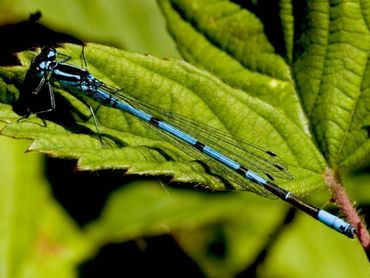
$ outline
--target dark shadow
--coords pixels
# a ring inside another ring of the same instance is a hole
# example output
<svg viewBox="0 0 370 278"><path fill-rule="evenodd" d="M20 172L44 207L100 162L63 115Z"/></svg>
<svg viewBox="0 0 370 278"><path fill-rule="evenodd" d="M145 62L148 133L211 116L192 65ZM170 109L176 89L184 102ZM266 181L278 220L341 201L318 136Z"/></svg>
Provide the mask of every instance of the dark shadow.
<svg viewBox="0 0 370 278"><path fill-rule="evenodd" d="M87 261L79 266L79 277L83 278L104 277L187 277L205 277L196 263L181 249L173 238L168 234L159 236L134 240L118 244L109 244L101 248L98 254L93 258Z"/></svg>
<svg viewBox="0 0 370 278"><path fill-rule="evenodd" d="M91 135L98 137L95 129L91 129L83 125L78 123L77 118L81 123L86 122L90 119L91 115L87 115L83 113L77 109L63 96L56 92L54 95L56 105L54 110L44 113L38 113L36 117L53 122L62 126L67 130L75 133ZM13 105L13 109L21 118L22 112L22 104L19 99ZM115 142L119 145L124 144L119 140L109 135L102 135ZM26 118L21 121L27 121L32 122L32 120ZM39 106L44 106L41 102ZM41 94L38 96L43 97L43 95Z"/></svg>
<svg viewBox="0 0 370 278"><path fill-rule="evenodd" d="M234 0L230 1L237 4L246 9L255 15L262 23L264 27L264 31L269 41L273 45L275 52L285 58L287 51L285 46L283 29L280 17L280 13L279 0L260 0L256 1Z"/></svg>
<svg viewBox="0 0 370 278"><path fill-rule="evenodd" d="M207 254L208 256L213 258L214 259L225 260L227 257L228 248L227 241L223 227L223 225L219 223L214 223L210 228L212 229L213 233L212 232L213 237L208 239Z"/></svg>
<svg viewBox="0 0 370 278"><path fill-rule="evenodd" d="M68 160L46 157L45 166L45 174L51 185L53 195L75 221L81 226L83 226L93 220L98 218L109 196L112 192L123 184L131 180L130 177L124 176L124 171L98 171L92 172L76 170L76 160Z"/></svg>
<svg viewBox="0 0 370 278"><path fill-rule="evenodd" d="M47 45L57 47L59 44L68 42L83 45L82 41L70 35L54 31L38 23L37 20L42 16L41 12L36 12L38 13L31 14L29 19L18 23L4 25L0 27L0 37L5 38L0 45L0 65L4 66L13 65L19 65L19 61L15 54L15 53L30 49Z"/></svg>
<svg viewBox="0 0 370 278"><path fill-rule="evenodd" d="M311 27L310 26L310 20L308 10L308 5L307 1L293 0L292 3L293 7L294 29L294 45L293 62L296 60L305 52L306 48L310 48L310 43L307 39L307 33Z"/></svg>
<svg viewBox="0 0 370 278"><path fill-rule="evenodd" d="M214 171L212 169L207 163L200 160L196 160L197 163L201 164L205 171L208 175L214 176L221 180L222 183L224 184L226 192L227 191L231 191L235 190L235 188L231 182L225 178L225 176L221 169L217 169L219 170L217 171L221 173L217 173ZM219 162L212 162L210 163L216 164ZM211 161L211 159L208 160ZM220 168L222 167L217 167Z"/></svg>
<svg viewBox="0 0 370 278"><path fill-rule="evenodd" d="M186 190L195 191L200 194L213 194L215 197L221 194L226 194L231 193L222 191L217 192L213 192L206 187L199 184L173 182L171 176L161 176L125 175L125 169L90 171L79 171L76 167L77 163L76 160L69 160L49 157L45 157L45 174L51 185L52 193L55 198L65 209L68 213L81 227L100 217L101 212L105 205L109 196L116 190L122 188L126 184L139 179L151 181L156 180L160 180L171 187Z"/></svg>

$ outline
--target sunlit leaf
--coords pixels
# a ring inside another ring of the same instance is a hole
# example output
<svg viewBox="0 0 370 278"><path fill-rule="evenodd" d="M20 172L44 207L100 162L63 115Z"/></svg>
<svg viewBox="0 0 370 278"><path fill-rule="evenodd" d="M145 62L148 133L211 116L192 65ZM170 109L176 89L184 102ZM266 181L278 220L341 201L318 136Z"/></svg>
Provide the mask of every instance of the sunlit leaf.
<svg viewBox="0 0 370 278"><path fill-rule="evenodd" d="M321 174L325 165L310 138L279 109L239 90L230 87L217 78L182 61L171 59L164 60L149 56L145 56L98 45L91 45L84 48L90 71L98 78L111 85L124 89L124 92L140 101L193 119L201 124L216 128L237 142L246 141L256 144L279 155L287 164L295 180L278 179L280 183L300 195L324 187ZM63 92L59 104L57 99L57 111L64 115L45 125L39 120L32 118L18 122L19 116L12 112L9 106L2 106L2 119L13 122L1 131L4 135L35 140L30 147L31 150L38 150L52 155L79 159L79 168L84 169L127 169L129 173L152 175L170 175L177 181L197 183L207 186L212 189L225 189L223 182L215 176L207 173L207 169L194 161L198 159L204 160L200 153L174 141L153 130L139 120L116 109L100 106L96 112L101 131L110 147L105 149L101 147L92 118L86 123L90 110L70 94ZM6 88L14 85L19 87L29 61L28 54L23 56L25 67L2 68L1 74ZM80 66L81 47L66 44L66 48L59 51L72 57L70 62ZM255 190L252 185L247 186L234 182L233 187L240 190ZM70 112L74 112L72 121L67 121ZM157 117L161 117L160 110ZM96 107L97 103L91 103Z"/></svg>
<svg viewBox="0 0 370 278"><path fill-rule="evenodd" d="M370 41L369 22L370 6L357 2L347 1L330 4L318 1L308 1L305 5L297 7L298 11L305 12L305 19L309 28L302 28L297 35L297 56L293 67L298 87L306 110L319 145L329 164L335 167L342 167L351 168L369 156L370 152L369 127L370 119L369 101L370 93L369 87L370 77L369 61Z"/></svg>
<svg viewBox="0 0 370 278"><path fill-rule="evenodd" d="M285 113L293 122L303 129L307 129L304 113L301 107L291 74L291 70L282 57L274 53L274 49L268 40L264 32L263 26L258 18L252 13L229 1L217 1L159 0L160 5L168 21L168 29L173 37L182 56L191 63L206 69L218 76L225 82L236 88L241 88L249 94L255 96L260 99Z"/></svg>

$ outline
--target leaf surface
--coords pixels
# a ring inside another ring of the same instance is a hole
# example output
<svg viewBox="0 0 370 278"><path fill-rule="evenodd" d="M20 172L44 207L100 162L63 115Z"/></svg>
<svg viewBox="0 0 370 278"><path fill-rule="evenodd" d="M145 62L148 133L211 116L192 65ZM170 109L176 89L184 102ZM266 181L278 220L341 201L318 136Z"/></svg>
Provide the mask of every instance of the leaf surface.
<svg viewBox="0 0 370 278"><path fill-rule="evenodd" d="M125 94L139 101L188 118L221 131L237 143L241 140L257 144L279 155L289 166L289 170L294 177L294 181L278 179L281 185L299 194L304 194L323 187L321 174L325 163L308 136L279 109L224 83L217 78L182 61L174 59L159 59L151 56L122 51L104 46L91 44L85 48L89 69L97 78L112 86L123 89ZM66 91L58 90L58 82L53 82L56 89L57 105L55 120L44 127L41 121L31 122L31 118L17 123L18 116L12 112L9 106L2 106L2 119L13 122L2 130L3 134L14 137L35 139L29 150L38 150L52 155L79 159L79 168L87 170L95 170L104 168L125 169L130 173L152 175L170 175L176 181L197 183L208 186L211 190L226 190L224 182L214 175L210 175L204 165L197 163L197 159L208 163L207 159L187 146L170 139L132 116L118 110L91 102L93 106L97 108L96 113L105 142L109 144L109 148L101 148L88 108ZM2 68L3 88L19 88L29 62L30 53L21 56L25 67ZM67 44L60 52L72 57L70 63L80 65L81 47ZM226 178L231 177L232 189L259 191L250 184L233 183L233 174L221 172L221 176L225 173ZM10 102L14 100L12 95Z"/></svg>

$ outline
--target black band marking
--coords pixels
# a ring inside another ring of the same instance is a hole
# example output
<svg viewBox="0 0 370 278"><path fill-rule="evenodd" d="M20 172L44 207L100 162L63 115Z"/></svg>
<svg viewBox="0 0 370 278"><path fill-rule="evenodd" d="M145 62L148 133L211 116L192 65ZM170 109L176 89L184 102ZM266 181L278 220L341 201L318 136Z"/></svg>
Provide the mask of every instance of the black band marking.
<svg viewBox="0 0 370 278"><path fill-rule="evenodd" d="M151 117L149 121L150 123L156 126L158 126L160 122L160 120L154 117Z"/></svg>
<svg viewBox="0 0 370 278"><path fill-rule="evenodd" d="M205 146L204 144L198 141L197 141L194 146L195 146L195 148L199 149L197 150L203 151L203 150Z"/></svg>
<svg viewBox="0 0 370 278"><path fill-rule="evenodd" d="M247 172L248 172L248 169L243 166L240 166L238 170L237 171L238 173L245 177Z"/></svg>
<svg viewBox="0 0 370 278"><path fill-rule="evenodd" d="M118 103L116 99L112 99L111 104L112 107L115 108L117 104Z"/></svg>

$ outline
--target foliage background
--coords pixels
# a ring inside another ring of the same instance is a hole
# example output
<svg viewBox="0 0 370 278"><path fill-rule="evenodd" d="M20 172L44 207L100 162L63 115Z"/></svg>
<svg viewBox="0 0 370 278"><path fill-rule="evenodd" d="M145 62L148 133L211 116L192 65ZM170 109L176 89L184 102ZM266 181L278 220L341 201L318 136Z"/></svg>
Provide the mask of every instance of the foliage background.
<svg viewBox="0 0 370 278"><path fill-rule="evenodd" d="M366 258L359 244L335 233L306 216L292 210L284 204L247 193L237 194L211 194L160 184L156 180L123 178L118 173L76 173L72 162L47 158L36 153L24 154L29 142L0 137L0 189L0 277L66 277L123 274L133 270L138 274L149 272L153 275L231 277L244 274L262 277L367 277L369 271ZM180 57L166 30L165 21L155 1L144 0L106 1L65 1L58 3L47 1L17 1L0 1L0 23L4 25L24 20L32 13L38 10L43 11L40 23L56 31L66 33L85 41L100 42L136 52L147 53L161 57ZM354 177L350 174L345 180L352 198L365 207L370 200L366 188L369 174L361 172ZM328 197L327 192L310 196L312 202L324 205Z"/></svg>

